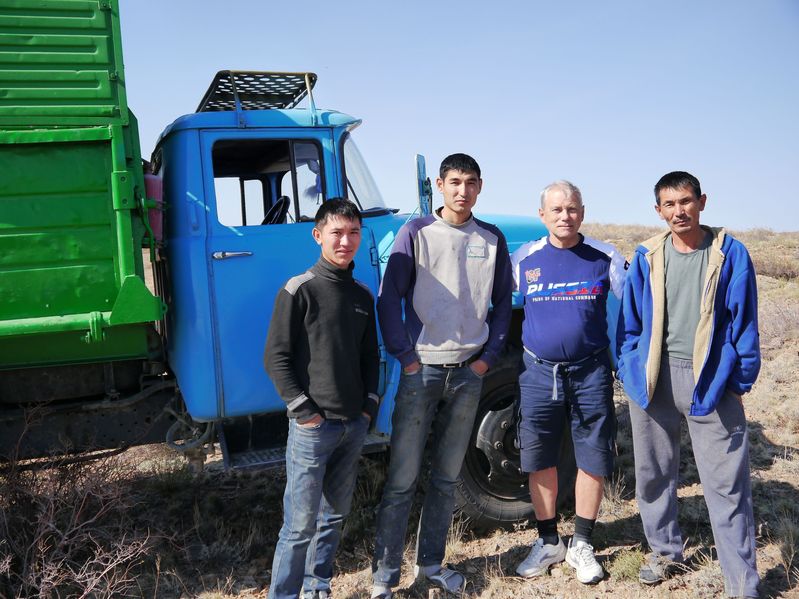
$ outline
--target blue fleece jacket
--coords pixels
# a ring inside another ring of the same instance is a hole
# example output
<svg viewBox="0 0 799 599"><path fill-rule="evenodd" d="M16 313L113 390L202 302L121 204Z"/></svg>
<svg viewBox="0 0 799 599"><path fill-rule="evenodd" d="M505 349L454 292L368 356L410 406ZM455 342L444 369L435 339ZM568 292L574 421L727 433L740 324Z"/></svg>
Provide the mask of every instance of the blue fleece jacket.
<svg viewBox="0 0 799 599"><path fill-rule="evenodd" d="M690 414L698 416L709 414L714 410L726 389L740 395L749 391L757 378L761 364L757 318L757 296L755 271L745 246L721 229L702 227L713 235L713 239L701 304L701 313L694 344L693 367L696 382ZM664 332L665 300L665 270L664 251L665 243L670 241L670 232L665 232L649 239L637 248L627 274L617 332L617 344L619 353L618 374L628 396L645 409L653 397L659 374Z"/></svg>

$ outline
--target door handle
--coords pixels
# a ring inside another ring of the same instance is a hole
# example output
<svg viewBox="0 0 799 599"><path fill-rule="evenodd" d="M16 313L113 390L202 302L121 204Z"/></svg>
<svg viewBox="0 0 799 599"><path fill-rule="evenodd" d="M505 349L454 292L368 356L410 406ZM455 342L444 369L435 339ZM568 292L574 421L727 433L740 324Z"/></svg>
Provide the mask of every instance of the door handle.
<svg viewBox="0 0 799 599"><path fill-rule="evenodd" d="M246 251L218 251L212 253L212 258L216 260L222 260L235 257L243 257L252 256L254 252Z"/></svg>

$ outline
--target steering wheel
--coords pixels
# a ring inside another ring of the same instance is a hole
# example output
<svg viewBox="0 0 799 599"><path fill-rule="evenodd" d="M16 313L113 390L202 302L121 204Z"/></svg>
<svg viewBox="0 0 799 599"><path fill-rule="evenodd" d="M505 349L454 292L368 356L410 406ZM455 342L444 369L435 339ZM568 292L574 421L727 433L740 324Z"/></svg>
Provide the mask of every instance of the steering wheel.
<svg viewBox="0 0 799 599"><path fill-rule="evenodd" d="M269 225L282 223L285 219L290 205L290 198L284 195L279 197L267 211L262 221L261 225Z"/></svg>

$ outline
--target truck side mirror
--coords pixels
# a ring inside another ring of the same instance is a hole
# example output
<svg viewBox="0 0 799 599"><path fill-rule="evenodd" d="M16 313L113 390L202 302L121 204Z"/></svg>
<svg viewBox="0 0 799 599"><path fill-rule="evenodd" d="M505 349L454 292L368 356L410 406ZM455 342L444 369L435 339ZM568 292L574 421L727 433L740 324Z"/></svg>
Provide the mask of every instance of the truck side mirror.
<svg viewBox="0 0 799 599"><path fill-rule="evenodd" d="M426 174L426 165L424 156L418 153L415 158L416 162L417 182L418 206L420 216L426 216L432 213L432 187L430 179Z"/></svg>

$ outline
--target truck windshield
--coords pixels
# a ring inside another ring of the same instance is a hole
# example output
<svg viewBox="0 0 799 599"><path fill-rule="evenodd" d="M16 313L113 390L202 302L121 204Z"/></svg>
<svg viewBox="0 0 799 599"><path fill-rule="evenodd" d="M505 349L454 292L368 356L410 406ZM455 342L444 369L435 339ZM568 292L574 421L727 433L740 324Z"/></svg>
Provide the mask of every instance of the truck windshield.
<svg viewBox="0 0 799 599"><path fill-rule="evenodd" d="M384 212L386 208L380 192L360 152L351 137L347 134L343 143L344 168L346 174L349 199L355 202L360 208L362 212Z"/></svg>

